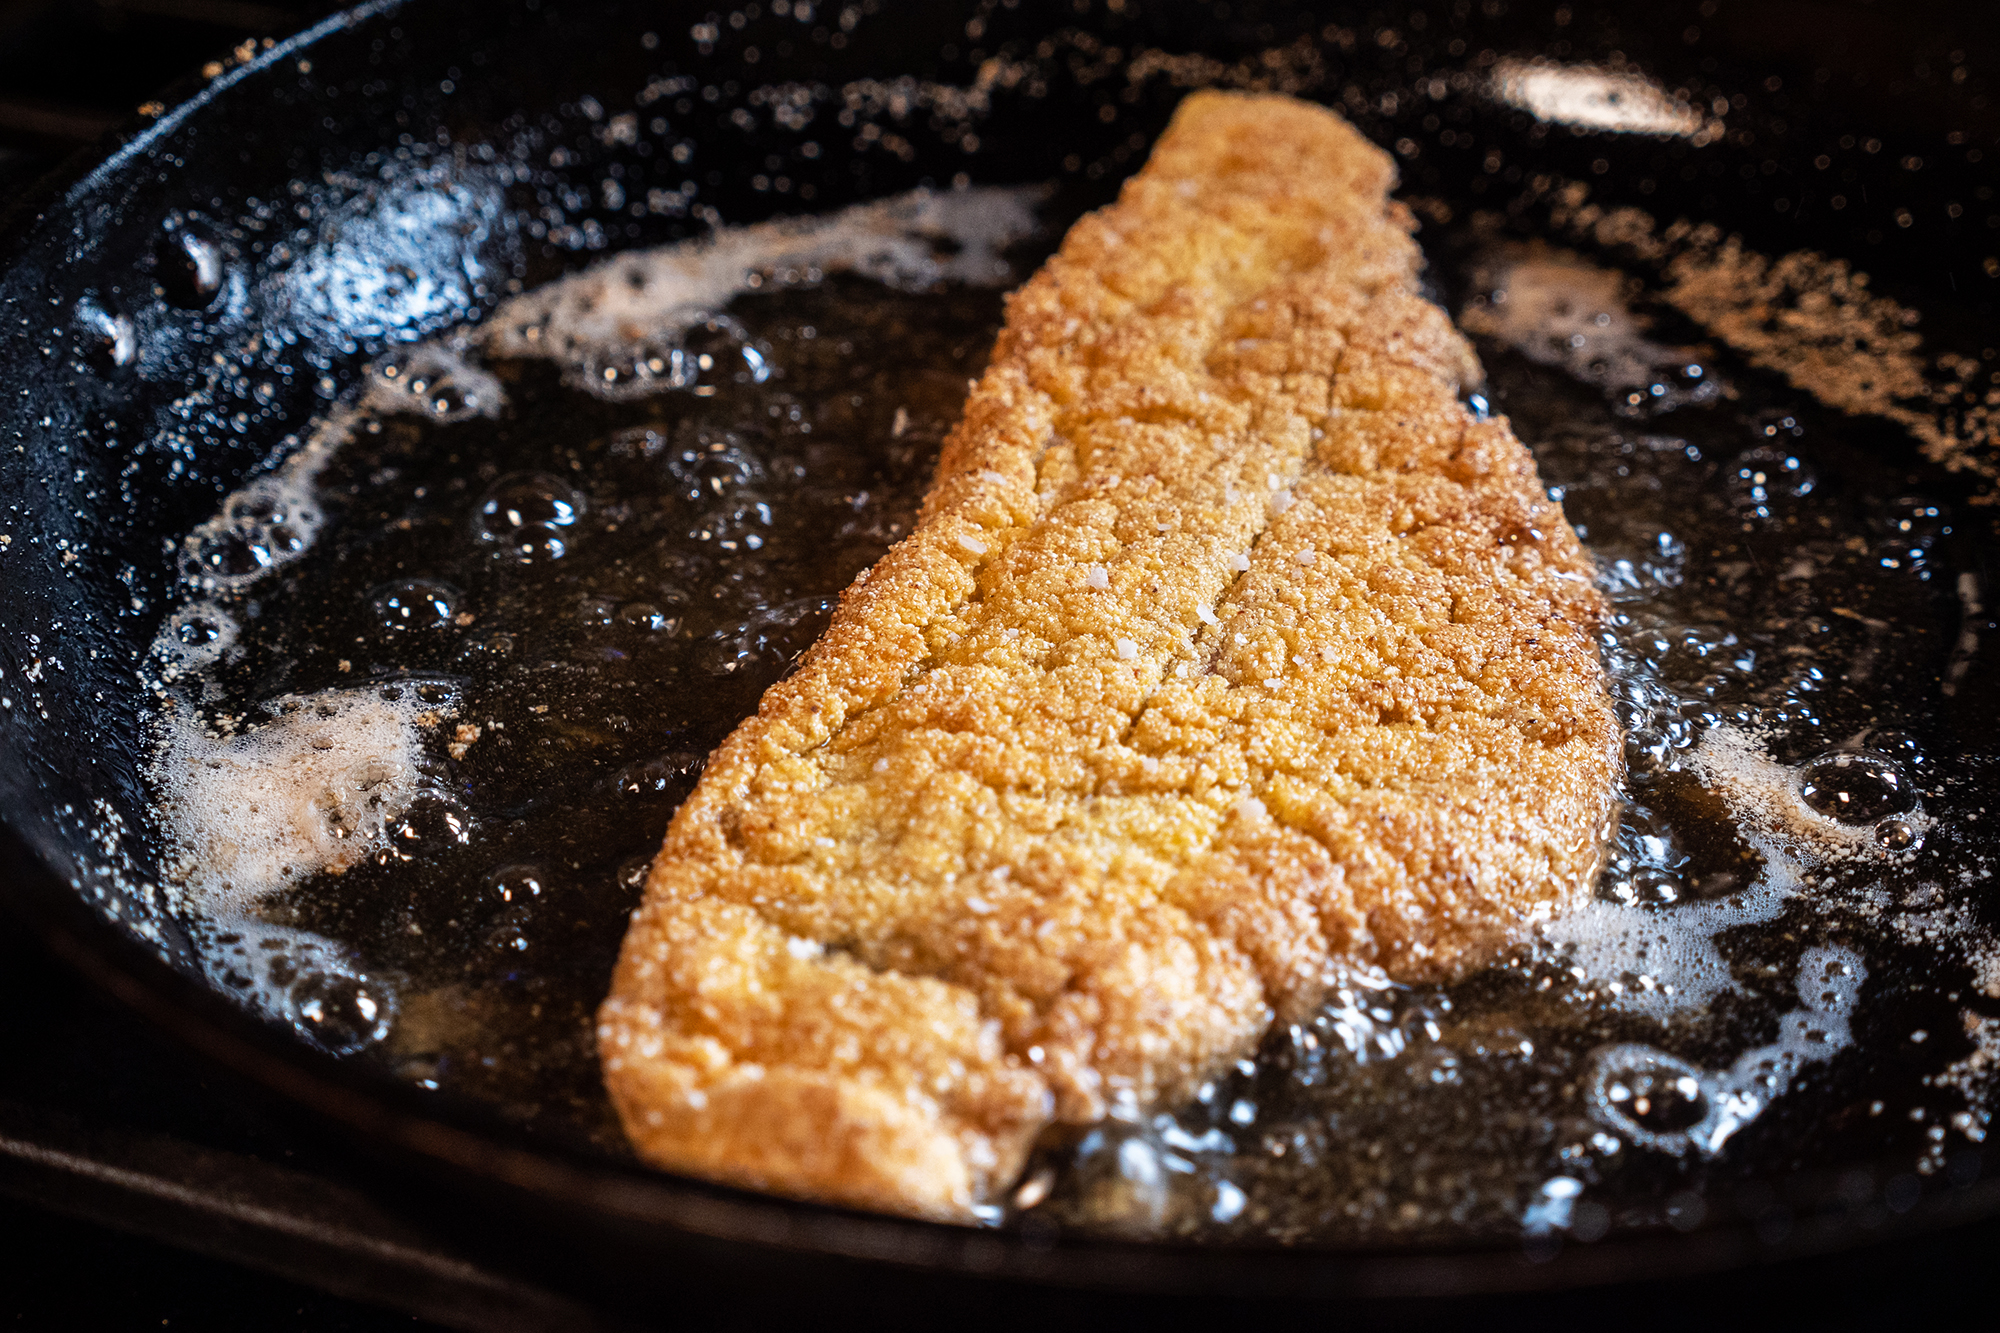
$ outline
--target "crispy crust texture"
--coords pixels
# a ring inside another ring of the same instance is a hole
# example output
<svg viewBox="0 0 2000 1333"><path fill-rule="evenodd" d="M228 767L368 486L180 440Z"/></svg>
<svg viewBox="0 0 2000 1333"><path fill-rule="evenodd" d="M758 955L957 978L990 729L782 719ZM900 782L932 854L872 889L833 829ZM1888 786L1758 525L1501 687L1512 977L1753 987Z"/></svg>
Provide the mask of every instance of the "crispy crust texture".
<svg viewBox="0 0 2000 1333"><path fill-rule="evenodd" d="M1172 1102L1321 997L1332 964L1372 964L1403 980L1449 977L1589 883L1619 772L1619 744L1593 640L1598 601L1577 538L1504 421L1473 418L1456 399L1478 364L1445 315L1414 292L1421 260L1386 157L1330 112L1281 97L1194 93L1116 204L1078 222L1045 268L1012 297L994 356L945 448L920 526L848 590L824 638L720 749L672 825L632 923L598 1029L607 1084L636 1150L660 1166L781 1193L957 1220L1008 1188L1041 1130Z"/></svg>

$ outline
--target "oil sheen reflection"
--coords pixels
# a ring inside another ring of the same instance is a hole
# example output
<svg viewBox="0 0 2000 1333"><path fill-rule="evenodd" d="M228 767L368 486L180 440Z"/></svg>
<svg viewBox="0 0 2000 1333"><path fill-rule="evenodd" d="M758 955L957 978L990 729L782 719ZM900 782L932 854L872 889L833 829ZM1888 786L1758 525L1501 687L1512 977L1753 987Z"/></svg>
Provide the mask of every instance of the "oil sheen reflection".
<svg viewBox="0 0 2000 1333"><path fill-rule="evenodd" d="M349 347L363 340L411 341L469 314L488 293L493 245L504 222L504 182L496 171L476 165L440 163L392 172L366 183L340 182L354 193L328 214L295 262L270 279L266 309L285 311L293 327L318 340Z"/></svg>

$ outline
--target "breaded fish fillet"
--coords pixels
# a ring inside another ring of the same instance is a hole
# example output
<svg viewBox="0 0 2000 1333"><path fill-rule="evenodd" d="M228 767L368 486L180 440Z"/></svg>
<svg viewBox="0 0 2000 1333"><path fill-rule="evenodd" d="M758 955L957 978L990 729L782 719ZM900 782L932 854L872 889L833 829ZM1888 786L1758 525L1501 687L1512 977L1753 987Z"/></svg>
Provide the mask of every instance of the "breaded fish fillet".
<svg viewBox="0 0 2000 1333"><path fill-rule="evenodd" d="M1331 112L1282 98L1199 93L1187 98L1144 169L1011 299L993 359L945 448L920 526L847 592L824 638L715 754L655 862L600 1018L605 1078L633 1145L659 1166L788 1194L941 1218L963 1218L1008 1187L1043 1129L1171 1103L1321 997L1330 964L1372 964L1401 979L1444 978L1588 883L1619 770L1619 737L1601 686L1588 559L1505 421L1474 418L1456 398L1478 365L1443 313L1415 295L1420 258L1406 213L1388 201L1393 164Z"/></svg>

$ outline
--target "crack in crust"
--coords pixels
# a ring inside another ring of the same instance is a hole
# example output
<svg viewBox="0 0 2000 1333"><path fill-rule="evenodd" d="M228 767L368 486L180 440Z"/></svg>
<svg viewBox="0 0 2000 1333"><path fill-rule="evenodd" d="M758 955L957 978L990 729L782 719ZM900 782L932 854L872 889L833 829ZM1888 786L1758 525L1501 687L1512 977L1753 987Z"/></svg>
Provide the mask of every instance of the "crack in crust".
<svg viewBox="0 0 2000 1333"><path fill-rule="evenodd" d="M1421 258L1390 189L1392 163L1330 112L1280 97L1195 93L1115 205L1080 221L1045 268L1012 298L993 359L944 451L919 527L848 590L826 635L718 751L670 829L627 937L599 1029L607 1085L635 1148L654 1164L786 1194L957 1220L1010 1185L1040 1131L1170 1103L1320 999L1331 963L1371 964L1404 979L1449 977L1589 883L1618 774L1618 743L1592 638L1599 606L1578 541L1504 421L1472 419L1455 397L1479 366L1445 316L1414 293Z"/></svg>

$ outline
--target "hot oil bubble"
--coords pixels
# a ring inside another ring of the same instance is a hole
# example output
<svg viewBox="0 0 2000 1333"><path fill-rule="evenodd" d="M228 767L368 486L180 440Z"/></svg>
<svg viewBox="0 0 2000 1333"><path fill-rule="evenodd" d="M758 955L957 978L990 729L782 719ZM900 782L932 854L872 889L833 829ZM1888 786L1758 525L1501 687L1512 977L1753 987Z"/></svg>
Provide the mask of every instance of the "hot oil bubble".
<svg viewBox="0 0 2000 1333"><path fill-rule="evenodd" d="M206 616L194 615L180 622L176 629L176 637L182 644L191 648L205 647L217 641L225 633L219 621Z"/></svg>
<svg viewBox="0 0 2000 1333"><path fill-rule="evenodd" d="M1885 820L1875 827L1875 837L1879 846L1891 851L1902 851L1912 849L1919 839L1914 826L1907 821L1899 818Z"/></svg>
<svg viewBox="0 0 2000 1333"><path fill-rule="evenodd" d="M476 539L495 548L496 557L523 564L545 563L564 556L587 506L583 494L561 479L546 473L513 473L499 479L483 494L473 513L473 531Z"/></svg>
<svg viewBox="0 0 2000 1333"><path fill-rule="evenodd" d="M1617 854L1629 858L1634 864L1651 864L1669 867L1679 865L1687 859L1685 853L1680 850L1672 824L1658 812L1635 802L1627 802L1620 811L1616 842Z"/></svg>
<svg viewBox="0 0 2000 1333"><path fill-rule="evenodd" d="M472 821L464 810L448 797L436 792L427 792L414 798L401 816L390 824L388 830L390 845L394 853L405 859L438 852L450 847L468 845L471 839Z"/></svg>
<svg viewBox="0 0 2000 1333"><path fill-rule="evenodd" d="M292 1021L296 1029L317 1047L333 1055L352 1055L383 1040L389 1034L395 1014L390 991L364 976L353 976L331 971L314 970L297 977L289 994Z"/></svg>
<svg viewBox="0 0 2000 1333"><path fill-rule="evenodd" d="M1868 525L1875 536L1872 552L1879 566L1885 569L1906 569L1928 578L1930 562L1939 543L1952 532L1951 519L1940 504L1920 496L1901 496L1887 500L1874 500L1869 503Z"/></svg>
<svg viewBox="0 0 2000 1333"><path fill-rule="evenodd" d="M1599 896L1633 905L1662 906L1676 902L1683 896L1685 886L1678 875L1658 867L1641 866L1624 875L1606 876Z"/></svg>
<svg viewBox="0 0 2000 1333"><path fill-rule="evenodd" d="M309 506L302 506L296 501L267 490L251 490L233 500L226 509L228 516L236 522L263 528L288 526L296 517L316 521L316 510L309 516L302 511ZM274 545L287 546L287 542L281 537Z"/></svg>
<svg viewBox="0 0 2000 1333"><path fill-rule="evenodd" d="M485 893L490 902L503 906L516 906L540 899L545 893L547 878L541 867L530 864L511 864L493 871L485 881Z"/></svg>
<svg viewBox="0 0 2000 1333"><path fill-rule="evenodd" d="M721 317L705 321L688 329L683 336L682 356L692 381L691 386L696 394L713 393L716 385L724 382L763 384L770 375L768 363L744 328L731 319Z"/></svg>
<svg viewBox="0 0 2000 1333"><path fill-rule="evenodd" d="M307 544L304 536L287 523L277 520L264 529L262 543L272 564L284 557L297 554Z"/></svg>
<svg viewBox="0 0 2000 1333"><path fill-rule="evenodd" d="M1865 751L1846 751L1824 755L1807 763L1799 774L1798 793L1806 805L1820 815L1848 824L1866 824L1908 811L1917 803L1913 785L1901 767L1886 756Z"/></svg>
<svg viewBox="0 0 2000 1333"><path fill-rule="evenodd" d="M755 486L766 480L766 467L755 451L735 431L714 431L697 428L683 444L666 455L665 469L677 496L694 505L706 505L734 490Z"/></svg>
<svg viewBox="0 0 2000 1333"><path fill-rule="evenodd" d="M313 798L312 804L324 820L327 834L336 839L366 841L382 823L383 798L378 789L386 788L397 776L396 767L388 762L371 758L352 765L334 782Z"/></svg>
<svg viewBox="0 0 2000 1333"><path fill-rule="evenodd" d="M586 382L596 393L613 398L626 398L664 390L683 391L698 397L712 397L723 387L735 384L763 384L771 375L768 359L744 328L728 316L714 316L688 326L681 334L677 345L643 345L634 353L591 361L586 368Z"/></svg>
<svg viewBox="0 0 2000 1333"><path fill-rule="evenodd" d="M704 755L691 751L674 751L629 765L618 773L615 784L620 794L639 800L648 800L670 796L677 798L684 796L693 786L706 762Z"/></svg>
<svg viewBox="0 0 2000 1333"><path fill-rule="evenodd" d="M258 572L270 564L269 554L253 534L230 530L206 536L199 541L192 552L190 573L219 580L233 580Z"/></svg>
<svg viewBox="0 0 2000 1333"><path fill-rule="evenodd" d="M557 886L540 866L524 863L501 866L488 875L482 885L480 901L489 921L477 939L485 949L517 963L539 942L547 941L547 931L537 926L550 907Z"/></svg>
<svg viewBox="0 0 2000 1333"><path fill-rule="evenodd" d="M514 636L504 632L496 632L464 642L459 651L458 660L467 665L494 665L504 661L512 656L515 646Z"/></svg>
<svg viewBox="0 0 2000 1333"><path fill-rule="evenodd" d="M1705 698L1715 698L1722 689L1740 682L1756 669L1757 651L1743 643L1735 633L1718 627L1697 625L1684 627L1665 636L1670 646L1659 666L1664 680Z"/></svg>
<svg viewBox="0 0 2000 1333"><path fill-rule="evenodd" d="M534 524L518 529L495 554L519 565L533 565L550 563L568 554L569 545L560 530L546 525Z"/></svg>
<svg viewBox="0 0 2000 1333"><path fill-rule="evenodd" d="M1725 485L1733 505L1744 519L1768 519L1787 502L1810 495L1817 486L1816 472L1793 452L1774 444L1763 444L1745 451L1725 474Z"/></svg>
<svg viewBox="0 0 2000 1333"><path fill-rule="evenodd" d="M526 526L539 525L562 528L574 525L582 515L585 505L582 495L564 481L545 472L512 473L501 478L483 495L475 514L480 534L490 539L502 538Z"/></svg>
<svg viewBox="0 0 2000 1333"><path fill-rule="evenodd" d="M548 943L548 932L538 924L548 909L550 889L533 867L511 867L491 877L498 908L480 941L488 950L513 963L526 963L525 955Z"/></svg>
<svg viewBox="0 0 2000 1333"><path fill-rule="evenodd" d="M454 420L473 415L479 411L480 401L476 391L470 390L451 379L445 378L428 385L422 391L422 398L431 415L441 420Z"/></svg>
<svg viewBox="0 0 2000 1333"><path fill-rule="evenodd" d="M1680 587L1684 581L1687 552L1685 542L1672 532L1661 530L1627 554L1605 551L1600 553L1599 585L1614 603L1628 604L1644 602L1665 591ZM1632 627L1615 613L1607 627L1614 632Z"/></svg>
<svg viewBox="0 0 2000 1333"><path fill-rule="evenodd" d="M371 597L375 626L393 634L419 633L444 629L452 625L460 596L457 589L435 580L413 579L385 584L375 590Z"/></svg>
<svg viewBox="0 0 2000 1333"><path fill-rule="evenodd" d="M323 517L315 501L276 477L255 480L226 504L222 513L197 529L185 542L181 562L183 575L204 586L237 586L251 581L268 568L290 561L306 550Z"/></svg>
<svg viewBox="0 0 2000 1333"><path fill-rule="evenodd" d="M1639 727L1628 732L1625 741L1627 769L1636 779L1672 768L1678 748L1671 738L1658 729L1650 727Z"/></svg>
<svg viewBox="0 0 2000 1333"><path fill-rule="evenodd" d="M1624 1044L1602 1049L1595 1056L1590 1095L1592 1113L1603 1124L1641 1146L1674 1153L1685 1152L1690 1145L1688 1134L1706 1119L1710 1111L1699 1068L1655 1048L1637 1044Z"/></svg>
<svg viewBox="0 0 2000 1333"><path fill-rule="evenodd" d="M415 414L440 422L454 422L499 410L506 394L491 373L461 356L441 347L425 347L387 359L376 367L374 384L365 399L366 405L380 412Z"/></svg>
<svg viewBox="0 0 2000 1333"><path fill-rule="evenodd" d="M155 643L155 653L181 670L198 670L218 659L238 641L240 628L235 617L214 602L202 601L182 607L171 615Z"/></svg>
<svg viewBox="0 0 2000 1333"><path fill-rule="evenodd" d="M650 603L634 602L620 607L617 613L618 622L626 626L647 633L670 634L679 628L679 618L669 616L658 607Z"/></svg>

